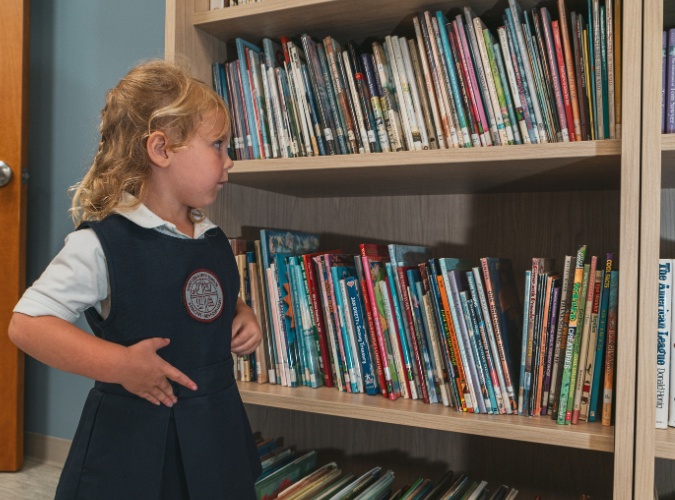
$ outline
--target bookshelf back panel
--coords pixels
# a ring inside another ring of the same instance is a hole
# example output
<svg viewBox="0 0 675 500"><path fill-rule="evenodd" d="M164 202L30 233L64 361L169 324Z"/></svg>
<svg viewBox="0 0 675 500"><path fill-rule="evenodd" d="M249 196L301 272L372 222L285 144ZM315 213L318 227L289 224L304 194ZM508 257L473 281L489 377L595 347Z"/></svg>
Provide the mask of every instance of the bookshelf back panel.
<svg viewBox="0 0 675 500"><path fill-rule="evenodd" d="M457 257L478 258L488 256L510 257L516 272L520 273L531 266L531 257L554 257L561 266L565 254L574 254L579 243L586 243L594 256L613 250L617 259L619 248L619 193L614 191L498 194L490 195L388 196L366 198L329 198L303 199L232 185L226 188L210 211L211 217L232 237L240 236L250 240L259 239L259 228L294 229L321 233L323 249L341 248L349 252L357 252L359 243L366 242L423 244L431 246L435 257Z"/></svg>
<svg viewBox="0 0 675 500"><path fill-rule="evenodd" d="M281 438L284 445L300 451L318 450L320 466L334 460L344 472L362 473L377 465L396 473L395 485L399 487L411 483L420 476L435 480L449 469L456 473L467 472L471 478L487 480L490 485L508 484L517 487L524 498L538 494L547 499L578 499L583 492L594 498L611 498L612 482L612 454L580 450L422 429L256 406L246 405L253 430L268 438ZM545 458L555 455L555 465ZM588 465L580 468L580 462Z"/></svg>
<svg viewBox="0 0 675 500"><path fill-rule="evenodd" d="M663 258L675 258L675 188L661 189L661 242L659 256Z"/></svg>

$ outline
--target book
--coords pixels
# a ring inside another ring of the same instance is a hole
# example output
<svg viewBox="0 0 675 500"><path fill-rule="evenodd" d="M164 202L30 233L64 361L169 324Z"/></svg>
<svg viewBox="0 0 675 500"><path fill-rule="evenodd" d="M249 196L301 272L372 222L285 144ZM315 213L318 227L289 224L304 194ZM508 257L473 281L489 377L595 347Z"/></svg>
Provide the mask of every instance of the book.
<svg viewBox="0 0 675 500"><path fill-rule="evenodd" d="M356 347L362 371L364 388L366 393L370 395L375 395L379 393L379 388L377 384L376 370L374 366L374 362L371 358L371 347L366 328L366 322L361 298L360 285L356 278L350 277L345 280L345 286L348 293L349 302L348 305L351 309L351 317L354 324Z"/></svg>
<svg viewBox="0 0 675 500"><path fill-rule="evenodd" d="M470 393L470 400L473 404L473 411L479 413L487 413L483 391L478 370L479 369L474 358L474 352L471 341L468 321L471 321L464 313L464 308L461 298L461 292L468 291L465 272L470 269L470 264L466 270L460 270L461 264L454 269L447 271L450 305L452 312L453 320L457 321L456 330L459 334L458 341L462 362L465 368L464 372Z"/></svg>
<svg viewBox="0 0 675 500"><path fill-rule="evenodd" d="M252 159L258 159L262 157L261 148L261 138L256 131L261 130L259 121L255 109L253 90L248 69L248 62L247 51L251 52L255 54L260 54L261 50L259 47L239 37L235 41L239 65L240 79L246 111L248 128L252 151Z"/></svg>
<svg viewBox="0 0 675 500"><path fill-rule="evenodd" d="M588 421L592 422L596 421L597 416L601 410L598 403L603 399L600 396L602 391L603 383L602 379L604 355L605 351L610 287L611 274L614 258L611 252L606 254L602 286L602 292L598 323L598 332L593 370L593 374L589 406Z"/></svg>
<svg viewBox="0 0 675 500"><path fill-rule="evenodd" d="M385 384L388 399L396 400L401 394L398 374L396 370L387 321L384 312L384 304L381 290L376 284L386 278L385 262L389 259L387 247L383 245L367 244L363 243L359 245L370 308L373 320L373 326L379 352L381 365L384 372Z"/></svg>
<svg viewBox="0 0 675 500"><path fill-rule="evenodd" d="M675 28L668 29L667 56L667 78L666 111L666 122L665 133L675 133Z"/></svg>
<svg viewBox="0 0 675 500"><path fill-rule="evenodd" d="M593 343L592 351L595 349L594 334L597 336L597 316L599 305L595 310L595 317L593 313L595 303L595 296L600 290L600 281L596 275L598 256L592 255L590 262L587 283L586 297L585 302L583 328L580 345L579 357L571 424L577 424L580 416L585 375L588 369L587 362L590 344Z"/></svg>
<svg viewBox="0 0 675 500"><path fill-rule="evenodd" d="M657 330L656 335L656 395L655 428L664 429L668 428L669 414L670 359L672 342L670 332L672 324L672 311L673 261L669 259L659 259L658 272Z"/></svg>
<svg viewBox="0 0 675 500"><path fill-rule="evenodd" d="M415 266L411 266L406 268L407 293L410 304L410 310L413 322L415 339L422 363L422 370L420 378L424 378L429 403L435 403L439 401L439 393L440 389L437 385L436 374L432 348L427 332L428 326L425 326L426 318L426 311L423 307L421 283L422 279L419 267Z"/></svg>
<svg viewBox="0 0 675 500"><path fill-rule="evenodd" d="M579 304L582 299L582 286L586 253L586 245L581 245L578 249L575 262L574 273L574 278L571 295L569 319L561 380L560 390L558 394L559 399L558 410L556 418L558 424L563 424L571 422L571 413L572 409L568 407L568 400L571 389L571 382L573 366L573 357L579 321Z"/></svg>
<svg viewBox="0 0 675 500"><path fill-rule="evenodd" d="M319 234L290 230L262 229L260 233L262 266L267 279L263 280L270 306L267 311L270 315L269 322L273 327L277 347L276 352L277 370L285 377L281 381L283 385L292 385L288 356L289 352L285 343L287 325L281 314L285 314L288 309L288 304L284 305L283 301L284 293L284 285L287 281L284 256L293 255L299 255L316 251L319 245Z"/></svg>
<svg viewBox="0 0 675 500"><path fill-rule="evenodd" d="M395 289L394 302L402 311L401 318L402 328L399 329L402 335L402 339L408 348L404 350L404 355L408 358L405 364L410 364L410 371L414 378L419 380L419 373L423 370L416 345L413 341L414 335L414 326L407 297L407 282L404 267L417 266L431 259L431 250L428 246L393 244L387 245L389 259L388 268L392 270L389 282ZM417 372L417 377L413 376Z"/></svg>
<svg viewBox="0 0 675 500"><path fill-rule="evenodd" d="M603 405L602 408L602 426L611 426L613 419L613 395L614 383L615 361L615 353L617 338L617 322L618 302L619 274L617 270L611 270L610 291L608 309L607 340L604 373Z"/></svg>
<svg viewBox="0 0 675 500"><path fill-rule="evenodd" d="M255 491L258 498L263 499L271 499L276 497L280 492L306 475L316 467L317 455L315 451L310 451L281 468L270 475L256 481L255 486Z"/></svg>
<svg viewBox="0 0 675 500"><path fill-rule="evenodd" d="M566 348L567 334L569 322L569 309L574 276L574 268L575 256L565 256L560 295L559 312L558 311L559 319L556 334L556 340L553 357L553 364L552 368L548 408L548 413L555 420L557 417L563 360Z"/></svg>
<svg viewBox="0 0 675 500"><path fill-rule="evenodd" d="M443 149L446 147L443 128L441 120L439 105L435 91L433 77L431 73L423 32L420 24L423 19L423 15L419 15L413 18L413 27L415 35L415 39L410 46L411 57L416 64L415 70L418 81L418 85L423 104L423 110L425 110L425 119L427 123L428 135L430 142L430 146L434 149Z"/></svg>
<svg viewBox="0 0 675 500"><path fill-rule="evenodd" d="M596 355L598 340L600 313L600 305L602 298L602 284L604 280L604 272L602 268L596 269L592 307L592 311L590 317L590 335L588 345L588 352L584 369L582 389L581 404L579 419L587 422L590 410L590 398L593 384L594 366L596 359ZM602 262L598 261L598 265L602 266Z"/></svg>
<svg viewBox="0 0 675 500"><path fill-rule="evenodd" d="M523 56L521 59L524 70L524 74L530 93L535 89L532 67L529 58L524 57L527 53L527 49L522 27L521 22L520 7L516 0L508 0L509 9L507 9L507 15L511 16L513 20L511 24L513 28L518 49ZM544 143L548 142L544 133L543 120L540 106L536 98L532 98L532 105L537 128L539 134L538 141Z"/></svg>
<svg viewBox="0 0 675 500"><path fill-rule="evenodd" d="M574 56L570 39L570 31L568 27L568 21L566 7L566 0L557 0L557 4L559 16L560 31L565 59L565 69L567 73L567 80L571 104L574 130L574 136L570 135L570 140L581 140L581 131L575 71Z"/></svg>
<svg viewBox="0 0 675 500"><path fill-rule="evenodd" d="M513 412L517 411L517 401L514 387L518 387L517 376L519 369L522 323L522 312L511 261L505 258L495 258L485 257L480 259L484 282L490 308L490 316L499 352L499 357L504 375L509 402Z"/></svg>
<svg viewBox="0 0 675 500"><path fill-rule="evenodd" d="M584 327L586 318L585 314L590 274L590 264L584 264L582 283L578 311L578 320L577 331L573 348L570 385L567 404L568 410L566 417L566 423L571 424L576 398L577 381L579 377L580 358L582 357L582 351L581 347L584 343Z"/></svg>

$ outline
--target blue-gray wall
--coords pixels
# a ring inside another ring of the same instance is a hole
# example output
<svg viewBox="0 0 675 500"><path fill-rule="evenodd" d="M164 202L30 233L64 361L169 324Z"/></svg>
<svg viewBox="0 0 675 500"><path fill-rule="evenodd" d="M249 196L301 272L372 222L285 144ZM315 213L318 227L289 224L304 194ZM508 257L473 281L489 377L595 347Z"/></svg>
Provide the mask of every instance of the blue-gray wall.
<svg viewBox="0 0 675 500"><path fill-rule="evenodd" d="M138 61L150 58L162 58L164 51L165 0L31 0L29 151L30 178L28 196L27 278L29 284L36 279L61 247L64 237L74 228L67 212L70 205L67 188L82 178L98 145L97 127L106 92ZM68 439L72 439L86 394L92 384L89 380L49 368L29 358L26 364L26 431Z"/></svg>

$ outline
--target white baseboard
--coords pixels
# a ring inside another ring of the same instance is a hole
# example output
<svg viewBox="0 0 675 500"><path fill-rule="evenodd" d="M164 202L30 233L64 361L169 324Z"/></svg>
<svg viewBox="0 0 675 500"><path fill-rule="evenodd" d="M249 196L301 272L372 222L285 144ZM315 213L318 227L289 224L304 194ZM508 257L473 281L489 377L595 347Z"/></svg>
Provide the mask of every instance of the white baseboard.
<svg viewBox="0 0 675 500"><path fill-rule="evenodd" d="M40 434L27 432L25 435L25 446L24 453L26 458L42 463L63 467L71 445L71 440L64 439Z"/></svg>

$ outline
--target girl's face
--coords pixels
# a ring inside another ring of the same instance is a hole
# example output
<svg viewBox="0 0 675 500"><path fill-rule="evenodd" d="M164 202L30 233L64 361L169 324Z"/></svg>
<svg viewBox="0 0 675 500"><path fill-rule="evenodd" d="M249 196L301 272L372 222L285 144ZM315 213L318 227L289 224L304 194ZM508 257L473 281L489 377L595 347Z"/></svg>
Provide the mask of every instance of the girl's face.
<svg viewBox="0 0 675 500"><path fill-rule="evenodd" d="M173 193L183 206L204 208L212 204L215 200L218 193L228 179L228 172L234 165L227 153L227 149L229 142L229 136L218 135L223 128L225 118L222 113L211 111L204 114L202 119L185 148L173 152L173 159L171 171Z"/></svg>

